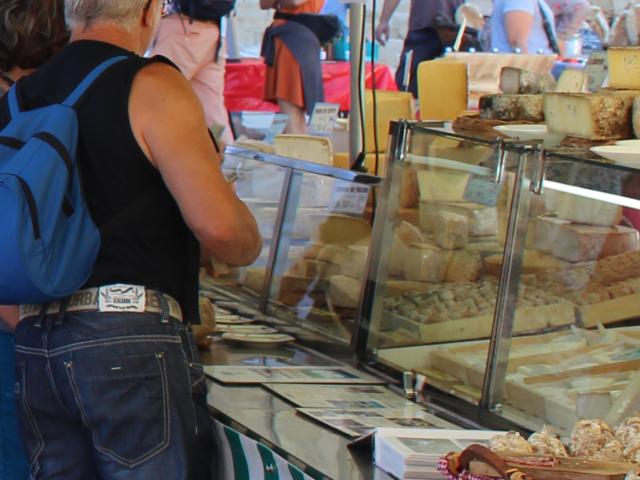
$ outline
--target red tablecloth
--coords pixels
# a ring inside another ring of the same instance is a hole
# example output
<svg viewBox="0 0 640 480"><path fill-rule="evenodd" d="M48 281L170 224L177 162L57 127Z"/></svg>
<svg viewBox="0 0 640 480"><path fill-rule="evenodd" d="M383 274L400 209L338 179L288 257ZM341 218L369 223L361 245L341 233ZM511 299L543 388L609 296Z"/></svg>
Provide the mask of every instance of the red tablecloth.
<svg viewBox="0 0 640 480"><path fill-rule="evenodd" d="M230 62L226 64L225 85L225 101L228 111L278 111L277 105L262 100L265 73L266 67L261 59L244 59L240 62ZM350 62L323 62L322 67L326 102L341 104L341 110L349 110L350 102ZM376 88L382 90L397 90L392 71L387 65L376 63L375 68ZM371 64L367 63L365 69L365 84L368 89L372 86Z"/></svg>

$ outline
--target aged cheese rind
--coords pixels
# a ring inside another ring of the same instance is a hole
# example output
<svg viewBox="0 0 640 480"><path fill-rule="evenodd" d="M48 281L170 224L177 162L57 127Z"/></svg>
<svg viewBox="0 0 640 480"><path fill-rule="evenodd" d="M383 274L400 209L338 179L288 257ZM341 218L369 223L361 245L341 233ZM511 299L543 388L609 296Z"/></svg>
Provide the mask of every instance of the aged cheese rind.
<svg viewBox="0 0 640 480"><path fill-rule="evenodd" d="M357 308L358 306L361 287L361 281L342 275L334 275L329 280L329 285L328 296L333 306L347 308Z"/></svg>
<svg viewBox="0 0 640 480"><path fill-rule="evenodd" d="M628 47L620 47L616 48L612 47L607 50L608 62L608 83L610 88L623 89L636 89L640 90L640 48Z"/></svg>
<svg viewBox="0 0 640 480"><path fill-rule="evenodd" d="M527 121L540 122L544 121L543 99L542 95L512 94L494 94L480 97L479 103L480 111L480 117L483 119L489 119L509 121L522 120Z"/></svg>
<svg viewBox="0 0 640 480"><path fill-rule="evenodd" d="M496 207L489 207L477 204L461 202L457 203L443 203L421 202L420 207L420 226L423 231L433 232L435 228L434 222L436 214L440 212L450 212L465 216L468 221L468 234L475 237L488 236L495 236L498 232L498 217Z"/></svg>
<svg viewBox="0 0 640 480"><path fill-rule="evenodd" d="M640 96L634 98L633 102L632 111L632 126L634 134L636 138L640 138Z"/></svg>
<svg viewBox="0 0 640 480"><path fill-rule="evenodd" d="M583 94L577 93L549 93L544 95L544 111L547 126L550 131L561 133L572 136L592 140L600 140L621 139L631 137L631 113L634 94L629 92L622 92L616 93L608 92L606 93Z"/></svg>
<svg viewBox="0 0 640 480"><path fill-rule="evenodd" d="M607 227L575 224L561 219L545 217L534 220L534 247L541 251L570 262L580 262L640 250L640 240L638 230L621 226Z"/></svg>
<svg viewBox="0 0 640 480"><path fill-rule="evenodd" d="M450 250L464 248L468 240L468 221L465 216L449 212L438 212L434 217L434 239L437 245L444 249Z"/></svg>

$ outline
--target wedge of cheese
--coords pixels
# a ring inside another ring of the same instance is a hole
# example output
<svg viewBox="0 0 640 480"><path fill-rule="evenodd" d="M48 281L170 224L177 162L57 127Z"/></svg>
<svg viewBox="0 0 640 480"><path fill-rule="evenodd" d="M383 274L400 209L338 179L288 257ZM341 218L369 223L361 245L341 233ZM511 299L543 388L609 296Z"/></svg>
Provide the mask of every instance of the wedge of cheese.
<svg viewBox="0 0 640 480"><path fill-rule="evenodd" d="M607 93L582 94L578 93L550 93L544 95L544 113L547 127L550 131L562 133L571 136L592 140L605 140L631 138L631 121L632 105L635 94L631 92Z"/></svg>
<svg viewBox="0 0 640 480"><path fill-rule="evenodd" d="M542 217L535 220L533 230L534 248L569 262L578 262L589 261L614 255L640 250L640 237L637 230L621 226L608 227L576 224L561 219L550 217Z"/></svg>
<svg viewBox="0 0 640 480"><path fill-rule="evenodd" d="M536 94L553 90L556 82L553 76L549 74L538 75L537 73L522 69L513 67L503 67L500 74L500 90L506 94Z"/></svg>
<svg viewBox="0 0 640 480"><path fill-rule="evenodd" d="M368 247L361 245L354 245L349 247L344 262L341 267L341 275L361 280L364 278L365 274L368 251Z"/></svg>
<svg viewBox="0 0 640 480"><path fill-rule="evenodd" d="M419 229L410 223L405 221L400 221L394 232L394 237L391 250L389 257L389 275L403 277L404 259L407 252L407 248L415 244L425 243L425 239L422 233Z"/></svg>
<svg viewBox="0 0 640 480"><path fill-rule="evenodd" d="M371 236L371 227L369 223L362 219L345 215L335 214L322 214L320 215L310 215L309 221L310 225L310 238L315 243L347 246L357 244L368 244Z"/></svg>
<svg viewBox="0 0 640 480"><path fill-rule="evenodd" d="M446 250L460 249L466 246L468 239L468 221L465 216L450 212L438 212L434 217L434 239L437 245Z"/></svg>
<svg viewBox="0 0 640 480"><path fill-rule="evenodd" d="M440 202L459 202L464 200L464 193L471 174L454 170L446 169L430 169L417 172L418 183L421 201Z"/></svg>
<svg viewBox="0 0 640 480"><path fill-rule="evenodd" d="M587 93L587 76L585 72L578 70L566 69L561 72L555 87L555 92L574 93Z"/></svg>
<svg viewBox="0 0 640 480"><path fill-rule="evenodd" d="M479 279L482 272L482 260L479 253L464 250L445 253L444 260L445 268L444 281L454 283L463 283L474 282Z"/></svg>
<svg viewBox="0 0 640 480"><path fill-rule="evenodd" d="M442 282L444 274L443 254L441 250L430 245L422 244L418 244L407 248L404 260L404 275L407 280L417 282Z"/></svg>
<svg viewBox="0 0 640 480"><path fill-rule="evenodd" d="M483 119L488 119L510 121L520 120L536 122L540 122L544 121L543 99L542 95L532 94L493 94L480 97L479 103L480 111L480 117Z"/></svg>
<svg viewBox="0 0 640 480"><path fill-rule="evenodd" d="M640 48L636 47L612 47L607 50L608 64L608 83L610 88L621 89L640 90Z"/></svg>
<svg viewBox="0 0 640 480"><path fill-rule="evenodd" d="M358 280L346 276L338 275L330 277L329 284L328 296L333 306L338 307L354 309L358 307L359 300L362 283Z"/></svg>
<svg viewBox="0 0 640 480"><path fill-rule="evenodd" d="M557 213L558 218L570 221L574 223L607 226L614 226L619 224L623 215L623 208L620 206L602 201L551 190L545 190L545 203L549 206L551 210Z"/></svg>
<svg viewBox="0 0 640 480"><path fill-rule="evenodd" d="M420 226L423 231L432 232L435 230L435 217L440 212L449 212L465 216L468 222L468 232L469 236L495 236L498 232L498 216L496 207L489 207L473 203L442 203L420 202Z"/></svg>
<svg viewBox="0 0 640 480"><path fill-rule="evenodd" d="M333 157L331 141L325 137L306 135L298 135L284 134L282 135L276 135L274 141L274 153L282 156L318 163L331 166Z"/></svg>
<svg viewBox="0 0 640 480"><path fill-rule="evenodd" d="M555 257L541 252L537 250L525 250L523 259L522 272L524 274L536 273L548 270L552 270L564 268L568 268L570 264ZM499 277L501 272L504 256L503 254L497 254L483 258L483 268L484 274Z"/></svg>

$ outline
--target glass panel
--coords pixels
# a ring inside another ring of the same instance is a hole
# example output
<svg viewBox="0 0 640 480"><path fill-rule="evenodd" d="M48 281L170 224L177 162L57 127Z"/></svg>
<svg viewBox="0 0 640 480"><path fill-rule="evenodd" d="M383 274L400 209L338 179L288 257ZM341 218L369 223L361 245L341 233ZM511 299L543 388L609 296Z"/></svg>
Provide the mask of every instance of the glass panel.
<svg viewBox="0 0 640 480"><path fill-rule="evenodd" d="M613 426L635 413L638 399L640 356L640 242L638 230L640 226L640 175L634 171L550 157L546 171L543 194L532 196L525 245L521 290L545 302L555 299L554 310L546 313L550 320L548 329L537 329L528 335L516 332L511 343L505 382L504 415L521 423L551 424L561 433L568 434L578 419L604 419ZM530 313L538 318L538 307Z"/></svg>
<svg viewBox="0 0 640 480"><path fill-rule="evenodd" d="M269 313L280 318L287 318L305 328L313 330L330 339L345 344L349 343L355 326L355 319L363 281L369 243L371 238L371 222L370 187L310 173L303 173L295 171L292 180L292 186L285 213L285 221L276 259L271 292Z"/></svg>
<svg viewBox="0 0 640 480"><path fill-rule="evenodd" d="M263 290L263 283L270 251L276 218L285 177L285 168L272 165L244 157L226 154L223 169L226 177L234 182L237 195L248 207L256 218L264 243L261 253L251 266L239 268L230 268L211 257L208 261L204 260L204 268L201 275L201 286L233 287L233 294L242 294L244 304L257 309L260 305L260 300ZM226 288L225 292L230 293L230 289Z"/></svg>
<svg viewBox="0 0 640 480"><path fill-rule="evenodd" d="M368 345L380 361L400 370L411 369L426 376L430 384L475 403L479 402L485 370L487 338L491 335L512 192L518 154L512 152L502 155L496 144L456 136L446 130L414 127L406 161L393 164L391 195L385 228L381 257L372 276L376 287L372 308ZM454 368L456 350L474 347L480 351L468 369ZM499 184L495 182L500 157L504 158L505 171ZM518 304L523 307L531 302L523 297Z"/></svg>

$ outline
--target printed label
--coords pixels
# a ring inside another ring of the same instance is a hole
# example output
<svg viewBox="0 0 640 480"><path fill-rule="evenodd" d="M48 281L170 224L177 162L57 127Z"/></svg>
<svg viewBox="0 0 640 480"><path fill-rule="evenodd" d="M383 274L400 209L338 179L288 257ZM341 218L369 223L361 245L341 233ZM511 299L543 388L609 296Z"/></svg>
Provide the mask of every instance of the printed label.
<svg viewBox="0 0 640 480"><path fill-rule="evenodd" d="M115 284L107 286L100 287L98 294L98 310L101 312L144 312L146 303L145 287L130 285L122 284Z"/></svg>

